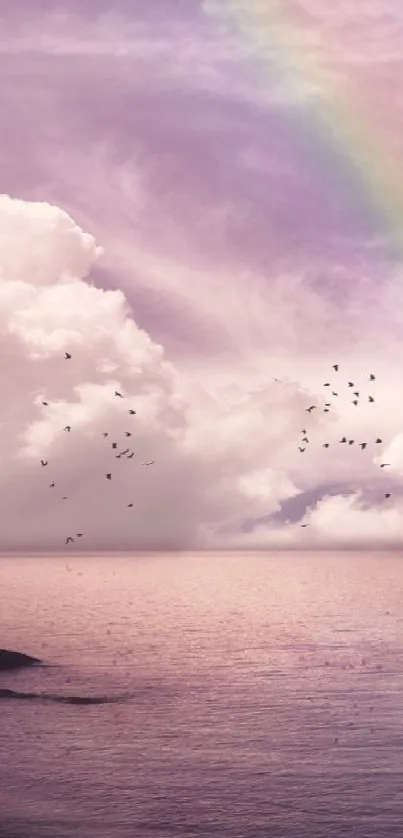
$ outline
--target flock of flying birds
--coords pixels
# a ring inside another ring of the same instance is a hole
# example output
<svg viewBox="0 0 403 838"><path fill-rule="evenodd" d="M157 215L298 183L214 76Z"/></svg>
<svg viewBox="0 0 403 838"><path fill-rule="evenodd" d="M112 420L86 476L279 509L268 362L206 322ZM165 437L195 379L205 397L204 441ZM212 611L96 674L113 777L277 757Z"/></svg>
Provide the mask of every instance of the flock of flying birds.
<svg viewBox="0 0 403 838"><path fill-rule="evenodd" d="M348 380L347 385L353 396L352 403L357 408L362 401L360 391L353 389L355 386L354 382ZM306 446L309 445L308 431L305 427L301 432L302 436L301 443L298 447L299 452L302 454L306 452ZM343 436L336 444L343 444L351 446L355 444L355 440ZM331 400L324 403L323 413L329 413L332 406ZM310 416L313 411L318 409L318 405L311 405L305 410ZM356 443L363 451L369 446L367 441ZM375 401L374 395L367 395L367 403L373 404ZM331 389L330 391L333 398L339 397L339 393L335 390ZM335 373L339 373L339 365L335 364L331 367ZM371 373L368 378L369 382L374 382L377 378ZM382 444L383 440L378 437L375 441L376 446ZM326 382L323 386L330 389L332 386L331 382ZM381 463L380 468L385 468L391 464L388 463ZM384 494L385 499L389 499L392 493L388 492ZM330 443L326 442L322 446L326 449L330 448ZM299 525L304 528L310 525L306 523Z"/></svg>
<svg viewBox="0 0 403 838"><path fill-rule="evenodd" d="M118 459L125 457L131 460L134 456L134 452L128 447L114 455ZM74 543L75 539L73 536L69 535L65 540L65 544ZM118 447L118 442L112 441L111 445L112 451L117 451ZM48 460L41 459L40 463L43 468L47 467L49 465ZM124 396L119 391L115 391L114 396L123 400ZM151 466L156 462L153 460L140 464L144 466ZM104 475L108 481L112 481L112 472L109 472ZM70 433L72 429L71 425L66 425L64 428L64 432ZM134 409L130 408L127 413L131 416L137 415ZM72 357L71 353L65 352L65 360L70 360ZM132 431L125 431L125 437L128 438L132 437ZM76 538L83 538L83 533L79 532L75 534ZM109 437L109 432L104 430L103 435L104 439ZM51 489L55 488L56 484L53 480L49 485ZM133 508L134 504L131 502L127 504L127 508ZM49 403L43 400L42 405L46 407ZM68 496L63 496L62 500L68 500Z"/></svg>

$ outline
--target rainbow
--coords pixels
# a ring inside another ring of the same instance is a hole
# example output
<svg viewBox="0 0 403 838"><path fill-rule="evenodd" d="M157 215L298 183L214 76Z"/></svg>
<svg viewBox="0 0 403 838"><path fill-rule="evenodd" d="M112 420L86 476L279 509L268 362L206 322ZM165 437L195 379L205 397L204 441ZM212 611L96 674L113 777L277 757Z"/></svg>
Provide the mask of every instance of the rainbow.
<svg viewBox="0 0 403 838"><path fill-rule="evenodd" d="M295 0L217 0L210 1L206 6L209 11L234 23L239 34L253 43L255 58L280 75L286 86L302 100L304 112L309 114L309 122L316 141L329 150L337 166L343 166L361 189L368 208L375 216L393 249L403 256L403 190L400 163L395 159L386 139L386 132L381 132L365 109L369 110L371 102L365 102L352 91L340 93L330 81L328 69L324 64L320 65L309 45L305 46ZM314 95L307 95L307 85L314 91ZM321 55L329 47L322 44ZM319 38L316 28L312 34Z"/></svg>

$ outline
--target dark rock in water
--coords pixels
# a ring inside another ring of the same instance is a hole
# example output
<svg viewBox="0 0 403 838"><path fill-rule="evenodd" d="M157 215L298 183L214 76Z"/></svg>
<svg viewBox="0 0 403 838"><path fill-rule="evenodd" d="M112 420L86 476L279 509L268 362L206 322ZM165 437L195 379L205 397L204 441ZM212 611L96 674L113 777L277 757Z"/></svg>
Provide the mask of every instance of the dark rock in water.
<svg viewBox="0 0 403 838"><path fill-rule="evenodd" d="M0 699L28 700L47 701L51 701L57 703L65 703L79 705L86 705L99 704L114 703L125 700L125 697L121 696L110 697L106 696L96 696L92 697L84 696L64 696L45 693L27 693L5 688L0 688Z"/></svg>
<svg viewBox="0 0 403 838"><path fill-rule="evenodd" d="M30 666L39 665L43 662L40 660L25 654L10 650L0 649L0 671L7 671Z"/></svg>

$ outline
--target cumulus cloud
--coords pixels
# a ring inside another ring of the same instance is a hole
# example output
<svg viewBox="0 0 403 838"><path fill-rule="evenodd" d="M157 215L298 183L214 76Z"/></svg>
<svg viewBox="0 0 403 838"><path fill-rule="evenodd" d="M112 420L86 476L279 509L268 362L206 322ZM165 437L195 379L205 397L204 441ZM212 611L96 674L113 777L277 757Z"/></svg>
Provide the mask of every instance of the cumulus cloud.
<svg viewBox="0 0 403 838"><path fill-rule="evenodd" d="M284 428L267 425L264 415L267 394L236 393L221 407L217 397L193 385L166 359L163 349L136 325L122 291L105 291L92 285L89 272L100 251L92 237L84 233L65 212L56 207L19 201L3 196L0 202L0 258L1 390L2 394L1 429L2 490L0 504L2 548L56 548L70 532L84 531L87 548L174 548L198 546L203 529L212 531L228 519L240 520L246 514L278 507L280 499L294 490L287 477L276 471L267 472L260 468L261 447L278 439ZM274 396L279 415L288 426L294 420L287 413L283 390ZM135 452L134 459L116 459L110 443L118 440L118 451L129 445ZM156 467L145 468L140 463L154 458ZM113 477L109 484L104 475L111 470ZM114 396L115 389L124 394L124 400ZM66 350L72 355L71 361L63 359ZM62 429L71 424L70 434Z"/></svg>
<svg viewBox="0 0 403 838"><path fill-rule="evenodd" d="M256 546L316 544L357 544L371 535L389 544L398 534L398 512L389 508L371 519L371 500L362 508L352 487L348 498L321 498L312 510L300 509L299 522L290 525L282 514L284 501L302 497L324 478L342 487L353 476L363 492L381 495L383 489L374 444L369 455L337 445L348 416L350 434L374 434L375 417L381 418L382 408L370 404L359 418L347 395L339 394L340 406L328 420L320 407L311 417L304 411L312 400L319 401L322 385L312 365L304 387L295 379L269 380L257 361L255 370L205 369L200 379L189 374L189 368L169 361L163 349L138 327L122 291L98 289L91 279L91 269L101 252L92 237L85 234L61 208L20 201L3 196L0 202L0 261L1 393L1 545L3 549L58 549L68 534L84 531L86 549L173 549L252 544ZM307 426L312 451L297 452L303 424ZM133 459L117 458L111 441L135 451ZM390 434L400 418L391 415L382 419ZM337 450L331 455L321 447L325 435ZM301 541L299 523L308 515L310 525ZM116 390L124 394L123 400L114 395ZM155 459L154 467L141 465ZM398 437L391 446L400 449ZM110 470L112 482L104 477Z"/></svg>

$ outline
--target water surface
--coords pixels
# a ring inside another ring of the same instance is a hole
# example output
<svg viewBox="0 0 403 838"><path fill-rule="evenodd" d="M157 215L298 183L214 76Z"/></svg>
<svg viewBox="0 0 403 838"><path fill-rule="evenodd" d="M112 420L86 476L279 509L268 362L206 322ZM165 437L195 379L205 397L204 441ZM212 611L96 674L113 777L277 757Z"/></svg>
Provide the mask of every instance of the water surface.
<svg viewBox="0 0 403 838"><path fill-rule="evenodd" d="M58 665L0 675L0 687L45 695L121 698L115 703L81 705L26 699L0 701L0 838L93 838L210 838L340 838L380 838L403 835L403 558L396 554L323 554L182 555L86 558L56 558L0 558L0 645L26 652Z"/></svg>

